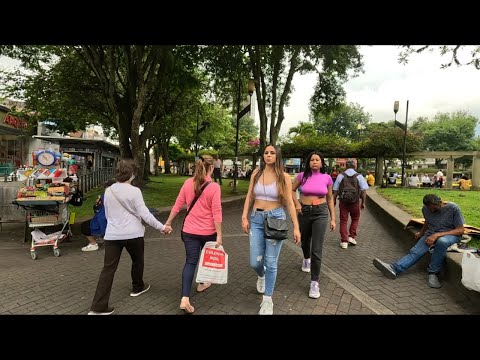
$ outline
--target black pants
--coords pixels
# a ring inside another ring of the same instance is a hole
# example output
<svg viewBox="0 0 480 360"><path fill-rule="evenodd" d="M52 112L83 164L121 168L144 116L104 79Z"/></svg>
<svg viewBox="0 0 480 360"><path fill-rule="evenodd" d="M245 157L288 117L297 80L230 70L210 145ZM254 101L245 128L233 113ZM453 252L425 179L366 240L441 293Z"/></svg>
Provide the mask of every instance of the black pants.
<svg viewBox="0 0 480 360"><path fill-rule="evenodd" d="M131 257L132 263L131 271L132 283L132 291L139 292L143 290L144 286L143 278L144 266L144 237L138 238L123 240L105 240L105 245L104 266L101 272L94 297L91 307L91 311L102 312L108 310L108 304L114 277L124 246Z"/></svg>
<svg viewBox="0 0 480 360"><path fill-rule="evenodd" d="M185 247L186 255L186 259L182 275L182 297L190 297L191 288L195 271L199 260L201 251L203 247L207 241L216 241L217 234L215 233L211 235L198 235L186 233L182 231L182 239L184 243Z"/></svg>
<svg viewBox="0 0 480 360"><path fill-rule="evenodd" d="M214 168L214 173L213 171L214 178L214 180L216 183L218 178L219 180L219 184L222 185L222 178L220 168Z"/></svg>
<svg viewBox="0 0 480 360"><path fill-rule="evenodd" d="M319 281L323 249L323 245L328 224L329 213L327 203L322 203L324 204L309 206L311 205L302 205L302 214L298 216L301 234L301 245L305 259L311 258L311 281Z"/></svg>

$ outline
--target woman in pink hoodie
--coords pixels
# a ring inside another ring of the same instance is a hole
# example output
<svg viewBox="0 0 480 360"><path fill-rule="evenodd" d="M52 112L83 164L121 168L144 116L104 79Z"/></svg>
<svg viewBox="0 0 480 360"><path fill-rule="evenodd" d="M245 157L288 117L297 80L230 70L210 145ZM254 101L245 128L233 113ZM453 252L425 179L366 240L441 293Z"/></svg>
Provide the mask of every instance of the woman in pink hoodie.
<svg viewBox="0 0 480 360"><path fill-rule="evenodd" d="M185 246L186 254L186 259L182 275L182 296L180 304L180 309L187 313L194 313L194 308L189 301L192 282L196 267L198 263L201 251L207 241L216 241L216 247L222 245L222 220L221 191L220 187L216 182L212 182L211 176L214 170L214 161L212 157L208 155L203 155L196 161L194 173L193 177L186 180L181 189L175 203L165 224L167 231L171 231L171 225L174 218L185 205L187 205L187 213L182 227L181 236ZM200 292L205 290L212 284L208 283L204 283L197 286L197 291Z"/></svg>

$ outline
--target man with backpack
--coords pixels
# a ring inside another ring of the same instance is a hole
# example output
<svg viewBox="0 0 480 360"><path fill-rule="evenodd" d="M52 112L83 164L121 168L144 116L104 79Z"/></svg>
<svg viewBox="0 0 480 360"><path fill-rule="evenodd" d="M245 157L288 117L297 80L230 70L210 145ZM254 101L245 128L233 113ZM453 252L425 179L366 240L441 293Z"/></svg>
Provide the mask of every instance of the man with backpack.
<svg viewBox="0 0 480 360"><path fill-rule="evenodd" d="M357 229L360 217L360 209L365 209L366 191L369 187L364 177L355 171L355 162L349 159L346 163L346 169L344 173L339 174L333 186L333 192L334 206L336 204L337 195L339 199L340 217L340 230L341 240L340 245L342 249L347 249L349 244L356 245ZM349 214L351 218L350 228L348 230L347 228ZM361 198L361 204L359 201Z"/></svg>

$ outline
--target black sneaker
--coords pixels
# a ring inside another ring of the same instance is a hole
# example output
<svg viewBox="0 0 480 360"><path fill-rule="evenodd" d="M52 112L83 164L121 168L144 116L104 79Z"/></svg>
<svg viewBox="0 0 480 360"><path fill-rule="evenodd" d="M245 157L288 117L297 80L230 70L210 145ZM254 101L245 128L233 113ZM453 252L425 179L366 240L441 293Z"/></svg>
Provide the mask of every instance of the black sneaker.
<svg viewBox="0 0 480 360"><path fill-rule="evenodd" d="M130 294L130 296L135 297L140 295L144 293L150 289L150 284L148 283L144 283L144 289L142 291L136 292L132 291Z"/></svg>
<svg viewBox="0 0 480 360"><path fill-rule="evenodd" d="M95 311L92 310L88 312L88 315L110 315L114 312L114 308L113 307L101 312Z"/></svg>

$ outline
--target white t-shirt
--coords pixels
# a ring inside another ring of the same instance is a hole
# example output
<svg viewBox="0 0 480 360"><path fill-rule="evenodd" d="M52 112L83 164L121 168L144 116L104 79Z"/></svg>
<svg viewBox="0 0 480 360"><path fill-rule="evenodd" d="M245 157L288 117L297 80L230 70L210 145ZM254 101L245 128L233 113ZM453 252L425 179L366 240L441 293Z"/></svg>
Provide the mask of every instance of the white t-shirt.
<svg viewBox="0 0 480 360"><path fill-rule="evenodd" d="M142 219L149 225L158 230L164 230L164 225L155 218L150 212L146 206L140 189L128 183L121 183L117 182L109 187L105 192L104 201L105 213L107 220L107 226L104 240L123 240L132 239L144 236L145 228L142 224Z"/></svg>

